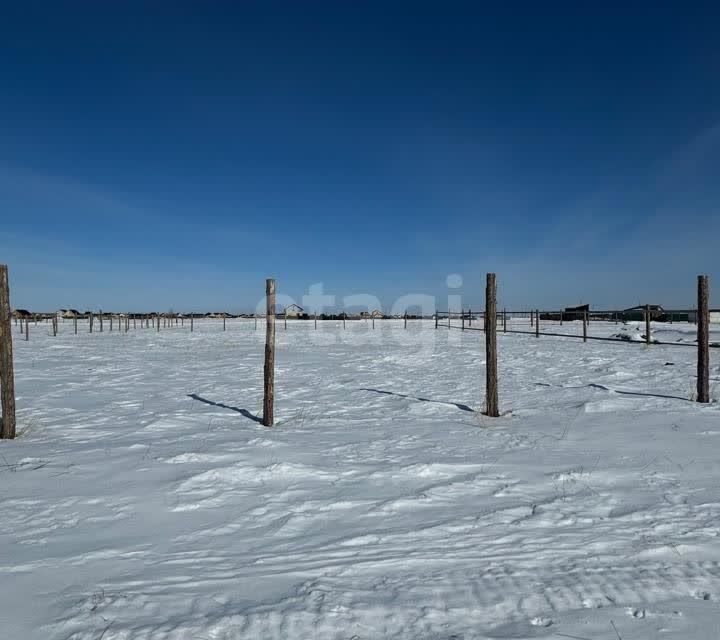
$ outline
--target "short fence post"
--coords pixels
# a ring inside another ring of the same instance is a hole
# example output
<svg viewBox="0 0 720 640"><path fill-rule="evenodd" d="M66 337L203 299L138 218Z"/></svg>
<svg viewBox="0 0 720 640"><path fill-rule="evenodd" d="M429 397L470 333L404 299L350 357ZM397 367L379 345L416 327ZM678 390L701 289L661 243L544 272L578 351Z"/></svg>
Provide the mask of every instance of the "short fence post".
<svg viewBox="0 0 720 640"><path fill-rule="evenodd" d="M10 302L8 269L6 265L0 265L0 376L2 417L0 428L0 439L14 439L16 434L15 395L11 325L11 307Z"/></svg>
<svg viewBox="0 0 720 640"><path fill-rule="evenodd" d="M257 330L257 314L255 314L254 319L255 320L254 325L254 329Z"/></svg>
<svg viewBox="0 0 720 640"><path fill-rule="evenodd" d="M587 318L588 312L584 310L583 315L583 341L587 343Z"/></svg>
<svg viewBox="0 0 720 640"><path fill-rule="evenodd" d="M564 325L563 324L563 314L562 309L559 314L560 322L560 326Z"/></svg>
<svg viewBox="0 0 720 640"><path fill-rule="evenodd" d="M488 272L486 285L486 328L485 340L486 345L486 415L492 417L499 417L498 395L497 361L496 323L487 319L496 317L496 275Z"/></svg>
<svg viewBox="0 0 720 640"><path fill-rule="evenodd" d="M194 328L194 316L191 315L190 320L190 331L193 332Z"/></svg>
<svg viewBox="0 0 720 640"><path fill-rule="evenodd" d="M28 341L29 341L29 320L27 317L25 320L25 340Z"/></svg>
<svg viewBox="0 0 720 640"><path fill-rule="evenodd" d="M471 327L472 327L472 313L471 309L469 309L468 316L468 326Z"/></svg>
<svg viewBox="0 0 720 640"><path fill-rule="evenodd" d="M284 329L287 330L287 309L285 309L284 312Z"/></svg>
<svg viewBox="0 0 720 640"><path fill-rule="evenodd" d="M533 313L531 309L530 314L530 326L532 327L534 326L534 322Z"/></svg>
<svg viewBox="0 0 720 640"><path fill-rule="evenodd" d="M275 350L275 295L276 285L274 279L266 279L266 335L264 371L263 426L273 426L274 422L274 372Z"/></svg>
<svg viewBox="0 0 720 640"><path fill-rule="evenodd" d="M58 325L57 318L55 315L52 319L53 336L56 337L57 335L57 331Z"/></svg>
<svg viewBox="0 0 720 640"><path fill-rule="evenodd" d="M464 310L461 310L461 330L464 331L465 327L465 317Z"/></svg>
<svg viewBox="0 0 720 640"><path fill-rule="evenodd" d="M314 328L317 329L317 313L315 313L314 316Z"/></svg>
<svg viewBox="0 0 720 640"><path fill-rule="evenodd" d="M89 333L92 333L93 331L93 327L94 315L91 313L89 316Z"/></svg>
<svg viewBox="0 0 720 640"><path fill-rule="evenodd" d="M226 331L226 318L227 317L223 316L223 331Z"/></svg>
<svg viewBox="0 0 720 640"><path fill-rule="evenodd" d="M407 310L404 315L404 328L407 329Z"/></svg>
<svg viewBox="0 0 720 640"><path fill-rule="evenodd" d="M100 329L101 334L103 331L103 313L101 309L99 315Z"/></svg>
<svg viewBox="0 0 720 640"><path fill-rule="evenodd" d="M438 316L437 309L434 316L434 321L435 329L439 328L438 327Z"/></svg>
<svg viewBox="0 0 720 640"><path fill-rule="evenodd" d="M698 298L697 317L698 321L697 338L698 348L697 371L697 402L706 403L710 402L709 393L709 303L708 278L705 274L698 276Z"/></svg>
<svg viewBox="0 0 720 640"><path fill-rule="evenodd" d="M78 331L77 320L77 315L75 314L73 319L74 321L74 332L77 336Z"/></svg>
<svg viewBox="0 0 720 640"><path fill-rule="evenodd" d="M160 318L159 314L156 318L156 330L159 334L160 330Z"/></svg>
<svg viewBox="0 0 720 640"><path fill-rule="evenodd" d="M112 332L113 328L113 316L114 315L110 314L110 322L109 331Z"/></svg>
<svg viewBox="0 0 720 640"><path fill-rule="evenodd" d="M347 315L344 311L343 314L343 329L347 328L346 327L346 315Z"/></svg>
<svg viewBox="0 0 720 640"><path fill-rule="evenodd" d="M503 332L506 333L507 331L507 313L505 309L503 311Z"/></svg>
<svg viewBox="0 0 720 640"><path fill-rule="evenodd" d="M645 317L646 333L645 340L647 345L651 344L650 315L650 309L649 305L645 305Z"/></svg>
<svg viewBox="0 0 720 640"><path fill-rule="evenodd" d="M375 318L373 315L372 320L372 328L374 331L375 325Z"/></svg>
<svg viewBox="0 0 720 640"><path fill-rule="evenodd" d="M539 329L540 321L539 310L536 310L535 315L536 313L535 322L535 333L536 337L539 337Z"/></svg>

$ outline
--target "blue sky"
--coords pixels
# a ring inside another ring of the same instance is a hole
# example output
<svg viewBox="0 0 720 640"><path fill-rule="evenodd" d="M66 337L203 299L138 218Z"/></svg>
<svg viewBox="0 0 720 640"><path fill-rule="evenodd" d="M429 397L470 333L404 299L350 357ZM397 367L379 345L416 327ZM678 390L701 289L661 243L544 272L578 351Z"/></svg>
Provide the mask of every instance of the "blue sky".
<svg viewBox="0 0 720 640"><path fill-rule="evenodd" d="M426 293L442 301L459 292L468 306L482 307L485 271L497 271L501 305L520 309L589 302L595 307L623 307L647 301L676 306L692 305L697 273L707 273L720 284L720 45L716 42L720 11L710 3L501 3L278 3L29 3L4 5L0 33L0 261L10 264L14 305L36 309L67 307L118 309L252 309L264 293L264 277L277 277L279 291L299 301L314 282L338 297L370 292L388 308L401 294ZM445 277L461 273L464 287L449 292Z"/></svg>

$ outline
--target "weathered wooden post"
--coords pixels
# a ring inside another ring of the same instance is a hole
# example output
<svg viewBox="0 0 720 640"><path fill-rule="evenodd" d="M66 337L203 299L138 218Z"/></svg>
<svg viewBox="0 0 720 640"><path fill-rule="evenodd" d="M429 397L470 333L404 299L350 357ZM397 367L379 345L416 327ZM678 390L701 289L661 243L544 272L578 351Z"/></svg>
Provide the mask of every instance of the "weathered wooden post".
<svg viewBox="0 0 720 640"><path fill-rule="evenodd" d="M113 316L111 312L110 316L110 320L109 331L112 332L113 328Z"/></svg>
<svg viewBox="0 0 720 640"><path fill-rule="evenodd" d="M137 328L137 321L136 323L137 318L135 314L133 314L133 329L136 330Z"/></svg>
<svg viewBox="0 0 720 640"><path fill-rule="evenodd" d="M709 302L708 279L707 274L698 276L697 333L698 352L697 367L697 401L701 403L709 403Z"/></svg>
<svg viewBox="0 0 720 640"><path fill-rule="evenodd" d="M194 328L194 317L192 314L190 317L190 331L193 332Z"/></svg>
<svg viewBox="0 0 720 640"><path fill-rule="evenodd" d="M346 327L346 315L347 315L345 311L343 311L343 329L347 328Z"/></svg>
<svg viewBox="0 0 720 640"><path fill-rule="evenodd" d="M28 341L29 341L29 319L27 318L26 317L24 325L25 327L25 340Z"/></svg>
<svg viewBox="0 0 720 640"><path fill-rule="evenodd" d="M435 329L439 328L438 327L438 316L437 309L434 316L434 321Z"/></svg>
<svg viewBox="0 0 720 640"><path fill-rule="evenodd" d="M287 330L287 307L284 311L284 329Z"/></svg>
<svg viewBox="0 0 720 640"><path fill-rule="evenodd" d="M314 327L316 331L317 329L317 314L315 311L314 318Z"/></svg>
<svg viewBox="0 0 720 640"><path fill-rule="evenodd" d="M587 343L587 319L588 313L587 311L583 311L583 341Z"/></svg>
<svg viewBox="0 0 720 640"><path fill-rule="evenodd" d="M651 328L650 315L650 306L645 304L645 313L646 339L645 341L648 346L651 342L651 331L650 326Z"/></svg>
<svg viewBox="0 0 720 640"><path fill-rule="evenodd" d="M471 309L469 309L468 314L468 326L471 327L472 327L472 313Z"/></svg>
<svg viewBox="0 0 720 640"><path fill-rule="evenodd" d="M507 333L507 313L505 308L503 311L503 332L506 333Z"/></svg>
<svg viewBox="0 0 720 640"><path fill-rule="evenodd" d="M407 329L407 311L405 311L404 316L404 329Z"/></svg>
<svg viewBox="0 0 720 640"><path fill-rule="evenodd" d="M532 328L534 324L533 313L531 309L530 314L530 325Z"/></svg>
<svg viewBox="0 0 720 640"><path fill-rule="evenodd" d="M223 331L226 331L226 318L224 314L223 317Z"/></svg>
<svg viewBox="0 0 720 640"><path fill-rule="evenodd" d="M563 312L561 309L559 315L560 322L560 326L563 326Z"/></svg>
<svg viewBox="0 0 720 640"><path fill-rule="evenodd" d="M14 439L16 434L15 395L14 386L14 376L11 325L11 309L9 291L9 282L8 269L6 265L0 265L0 387L0 403L2 410L2 416L0 428L0 439Z"/></svg>
<svg viewBox="0 0 720 640"><path fill-rule="evenodd" d="M90 313L89 318L89 333L92 333L93 331L93 321L94 317L92 313Z"/></svg>
<svg viewBox="0 0 720 640"><path fill-rule="evenodd" d="M465 327L465 319L464 310L461 310L461 331L464 331Z"/></svg>
<svg viewBox="0 0 720 640"><path fill-rule="evenodd" d="M375 325L375 318L373 315L372 320L372 328L374 331Z"/></svg>
<svg viewBox="0 0 720 640"><path fill-rule="evenodd" d="M263 412L263 425L268 426L273 426L274 422L274 373L275 351L275 298L276 284L274 279L266 279L266 336L264 370L264 389Z"/></svg>
<svg viewBox="0 0 720 640"><path fill-rule="evenodd" d="M255 320L254 329L257 330L257 314L255 314L254 319Z"/></svg>
<svg viewBox="0 0 720 640"><path fill-rule="evenodd" d="M74 314L73 321L74 319L74 332L76 336L78 332L77 315L77 314Z"/></svg>
<svg viewBox="0 0 720 640"><path fill-rule="evenodd" d="M103 313L101 309L99 313L100 332L103 332Z"/></svg>
<svg viewBox="0 0 720 640"><path fill-rule="evenodd" d="M52 319L52 324L53 336L56 337L57 335L57 331L58 325L57 318L55 315Z"/></svg>
<svg viewBox="0 0 720 640"><path fill-rule="evenodd" d="M486 363L486 415L492 417L499 417L497 366L496 322L492 321L485 321ZM486 284L486 318L496 318L496 275L488 272Z"/></svg>
<svg viewBox="0 0 720 640"><path fill-rule="evenodd" d="M536 337L539 337L540 321L539 310L536 310L535 315L535 333Z"/></svg>
<svg viewBox="0 0 720 640"><path fill-rule="evenodd" d="M159 314L156 318L156 330L159 334L160 330L160 318Z"/></svg>

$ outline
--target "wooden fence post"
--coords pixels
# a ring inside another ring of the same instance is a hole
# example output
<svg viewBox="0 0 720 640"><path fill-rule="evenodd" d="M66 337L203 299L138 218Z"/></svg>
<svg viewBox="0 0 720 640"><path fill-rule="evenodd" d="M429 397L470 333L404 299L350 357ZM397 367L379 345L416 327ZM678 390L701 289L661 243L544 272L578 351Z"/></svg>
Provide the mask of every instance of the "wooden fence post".
<svg viewBox="0 0 720 640"><path fill-rule="evenodd" d="M226 331L226 318L227 317L223 316L223 331Z"/></svg>
<svg viewBox="0 0 720 640"><path fill-rule="evenodd" d="M317 329L317 314L315 311L314 318L314 328Z"/></svg>
<svg viewBox="0 0 720 640"><path fill-rule="evenodd" d="M284 329L287 330L287 307L284 311Z"/></svg>
<svg viewBox="0 0 720 640"><path fill-rule="evenodd" d="M28 341L29 341L29 320L27 317L25 320L24 326L25 324L25 340Z"/></svg>
<svg viewBox="0 0 720 640"><path fill-rule="evenodd" d="M74 323L74 332L76 336L78 332L77 318L77 314L74 314L74 319L73 317Z"/></svg>
<svg viewBox="0 0 720 640"><path fill-rule="evenodd" d="M404 328L407 329L407 311L405 311L404 318Z"/></svg>
<svg viewBox="0 0 720 640"><path fill-rule="evenodd" d="M275 351L275 298L276 284L274 279L266 279L266 335L264 369L263 425L268 426L273 426L274 422L274 373Z"/></svg>
<svg viewBox="0 0 720 640"><path fill-rule="evenodd" d="M373 315L372 320L372 328L374 331L375 325L375 318Z"/></svg>
<svg viewBox="0 0 720 640"><path fill-rule="evenodd" d="M191 315L190 320L190 331L193 332L194 326L194 316Z"/></svg>
<svg viewBox="0 0 720 640"><path fill-rule="evenodd" d="M485 337L486 345L486 415L492 417L499 417L497 363L496 322L487 320L496 318L496 274L488 273L486 277L486 327Z"/></svg>
<svg viewBox="0 0 720 640"><path fill-rule="evenodd" d="M560 317L560 326L563 326L563 311L561 310L559 315Z"/></svg>
<svg viewBox="0 0 720 640"><path fill-rule="evenodd" d="M103 313L101 309L99 315L100 329L101 334L103 331Z"/></svg>
<svg viewBox="0 0 720 640"><path fill-rule="evenodd" d="M701 403L707 403L710 401L709 394L709 302L708 279L708 275L700 275L698 278L698 289L697 294L698 298L697 313L698 324L697 333L698 352L697 365L697 401Z"/></svg>
<svg viewBox="0 0 720 640"><path fill-rule="evenodd" d="M89 333L92 333L93 331L93 321L94 317L92 313L89 316Z"/></svg>
<svg viewBox="0 0 720 640"><path fill-rule="evenodd" d="M346 327L346 316L347 316L346 312L343 312L343 329L347 328Z"/></svg>
<svg viewBox="0 0 720 640"><path fill-rule="evenodd" d="M438 314L436 309L434 320L435 325L435 329L439 328L438 327Z"/></svg>
<svg viewBox="0 0 720 640"><path fill-rule="evenodd" d="M465 315L464 310L461 310L461 330L464 331L465 327Z"/></svg>
<svg viewBox="0 0 720 640"><path fill-rule="evenodd" d="M52 319L52 323L53 335L55 338L57 335L57 331L58 325L57 318L55 315Z"/></svg>
<svg viewBox="0 0 720 640"><path fill-rule="evenodd" d="M505 309L503 311L503 332L506 333L507 331L507 313Z"/></svg>
<svg viewBox="0 0 720 640"><path fill-rule="evenodd" d="M156 330L159 334L160 330L160 318L159 314L156 318Z"/></svg>
<svg viewBox="0 0 720 640"><path fill-rule="evenodd" d="M587 343L587 315L588 315L587 311L583 311L583 341Z"/></svg>
<svg viewBox="0 0 720 640"><path fill-rule="evenodd" d="M15 395L11 325L11 310L9 292L9 284L8 269L6 265L0 265L0 374L2 421L0 428L0 439L14 439L16 434Z"/></svg>
<svg viewBox="0 0 720 640"><path fill-rule="evenodd" d="M468 316L468 326L471 327L472 327L472 313L471 309L469 309Z"/></svg>
<svg viewBox="0 0 720 640"><path fill-rule="evenodd" d="M536 310L535 315L535 333L536 337L539 337L540 321L539 310Z"/></svg>
<svg viewBox="0 0 720 640"><path fill-rule="evenodd" d="M651 342L651 332L650 325L651 327L650 316L650 309L649 305L645 305L645 314L646 336L646 343L648 346Z"/></svg>
<svg viewBox="0 0 720 640"><path fill-rule="evenodd" d="M531 309L530 314L530 325L532 328L534 324L533 313Z"/></svg>

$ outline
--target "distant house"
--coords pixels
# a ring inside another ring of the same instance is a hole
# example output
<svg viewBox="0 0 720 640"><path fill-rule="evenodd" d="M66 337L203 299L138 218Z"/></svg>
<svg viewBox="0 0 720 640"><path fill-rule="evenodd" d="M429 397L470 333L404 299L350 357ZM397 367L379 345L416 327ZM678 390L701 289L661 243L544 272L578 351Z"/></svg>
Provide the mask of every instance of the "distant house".
<svg viewBox="0 0 720 640"><path fill-rule="evenodd" d="M646 306L649 308L651 320L658 321L664 319L665 315L665 311L661 305L639 305L623 310L618 313L618 319L625 321L641 321L645 319Z"/></svg>
<svg viewBox="0 0 720 640"><path fill-rule="evenodd" d="M280 314L282 317L295 318L301 317L305 315L304 310L301 306L293 303L283 309L282 313Z"/></svg>
<svg viewBox="0 0 720 640"><path fill-rule="evenodd" d="M363 311L360 313L360 317L366 319L373 318L377 318L381 319L385 317L380 310L376 309L369 312L367 311Z"/></svg>
<svg viewBox="0 0 720 640"><path fill-rule="evenodd" d="M78 310L74 309L69 309L65 310L61 310L62 313L59 312L59 316L63 318L70 319L74 318L81 317L81 314Z"/></svg>
<svg viewBox="0 0 720 640"><path fill-rule="evenodd" d="M211 318L229 318L232 316L226 312L211 312L206 314L206 317Z"/></svg>
<svg viewBox="0 0 720 640"><path fill-rule="evenodd" d="M17 309L12 312L13 317L20 319L28 319L33 317L32 313L25 309Z"/></svg>

